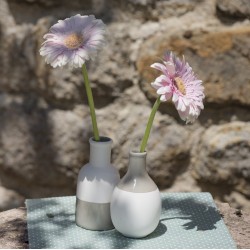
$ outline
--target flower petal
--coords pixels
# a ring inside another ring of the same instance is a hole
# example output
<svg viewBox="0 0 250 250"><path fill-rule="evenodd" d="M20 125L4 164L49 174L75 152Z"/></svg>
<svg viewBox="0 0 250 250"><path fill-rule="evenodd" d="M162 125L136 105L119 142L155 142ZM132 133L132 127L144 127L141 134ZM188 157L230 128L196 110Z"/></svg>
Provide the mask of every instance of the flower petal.
<svg viewBox="0 0 250 250"><path fill-rule="evenodd" d="M155 63L151 65L151 67L158 70L163 72L164 73L168 72L167 71L166 67L164 67L166 66L160 63Z"/></svg>
<svg viewBox="0 0 250 250"><path fill-rule="evenodd" d="M165 87L161 87L157 90L157 94L160 95L167 93L169 93L171 90L172 89L168 86L163 86Z"/></svg>
<svg viewBox="0 0 250 250"><path fill-rule="evenodd" d="M165 65L168 72L171 78L172 77L175 75L175 65L171 62L165 62Z"/></svg>
<svg viewBox="0 0 250 250"><path fill-rule="evenodd" d="M172 100L174 103L178 101L179 97L179 95L175 92L173 92L173 95Z"/></svg>
<svg viewBox="0 0 250 250"><path fill-rule="evenodd" d="M165 95L161 95L160 98L161 101L163 102L167 101L167 99Z"/></svg>

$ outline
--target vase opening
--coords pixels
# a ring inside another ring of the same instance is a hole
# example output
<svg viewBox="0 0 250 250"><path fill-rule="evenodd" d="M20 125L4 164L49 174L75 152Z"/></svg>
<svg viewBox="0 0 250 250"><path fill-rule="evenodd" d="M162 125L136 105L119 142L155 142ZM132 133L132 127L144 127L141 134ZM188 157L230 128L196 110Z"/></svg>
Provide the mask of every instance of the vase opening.
<svg viewBox="0 0 250 250"><path fill-rule="evenodd" d="M141 157L146 157L147 153L146 151L142 152L135 150L131 150L130 152L130 156Z"/></svg>
<svg viewBox="0 0 250 250"><path fill-rule="evenodd" d="M91 137L89 141L91 142L100 143L105 142L103 143L108 142L112 142L112 139L108 138L110 137L100 136L100 141L97 141L93 138L95 137Z"/></svg>

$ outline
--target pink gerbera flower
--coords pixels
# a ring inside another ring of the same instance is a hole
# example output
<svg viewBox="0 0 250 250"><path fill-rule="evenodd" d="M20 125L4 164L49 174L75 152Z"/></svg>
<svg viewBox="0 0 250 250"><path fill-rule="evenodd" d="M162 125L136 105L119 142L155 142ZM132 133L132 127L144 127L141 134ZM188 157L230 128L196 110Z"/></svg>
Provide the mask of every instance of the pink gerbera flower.
<svg viewBox="0 0 250 250"><path fill-rule="evenodd" d="M96 19L93 15L87 16L82 16L78 14L72 17L68 18L64 20L59 20L56 24L51 27L49 33L45 34L44 37L45 40L40 50L40 54L45 57L45 61L49 64L51 64L54 68L58 66L63 66L67 64L71 66L76 68L80 67L84 64L87 59L88 61L92 52L93 52L103 44L104 40L105 24L100 20Z"/></svg>
<svg viewBox="0 0 250 250"><path fill-rule="evenodd" d="M160 100L163 101L172 100L182 120L192 123L199 116L201 109L204 108L203 104L203 100L205 96L203 92L204 88L202 85L202 81L198 79L194 74L193 70L185 60L181 60L175 56L172 52L167 52L163 59L163 63L155 63L150 66L162 72L163 74L156 78L152 85L157 90L157 94L160 95Z"/></svg>

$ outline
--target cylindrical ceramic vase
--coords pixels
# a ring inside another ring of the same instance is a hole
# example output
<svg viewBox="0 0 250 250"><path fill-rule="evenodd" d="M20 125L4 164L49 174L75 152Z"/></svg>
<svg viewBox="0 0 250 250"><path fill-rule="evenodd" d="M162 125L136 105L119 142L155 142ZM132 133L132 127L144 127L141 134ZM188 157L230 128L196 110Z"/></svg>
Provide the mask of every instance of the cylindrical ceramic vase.
<svg viewBox="0 0 250 250"><path fill-rule="evenodd" d="M80 169L77 182L76 203L76 224L81 227L91 230L106 230L113 229L114 227L111 220L110 211L110 204L113 191L120 179L118 170L113 167L110 162L111 156L111 151L112 139L105 137L101 137L99 141L95 141L92 137L89 141L90 145L90 161Z"/></svg>
<svg viewBox="0 0 250 250"><path fill-rule="evenodd" d="M125 236L132 238L141 238L146 236L153 232L156 228L158 226L161 213L161 198L159 190L153 180L151 179L146 170L146 152L142 153L130 152L129 165L127 173L121 180L114 190L111 202L111 215L112 221L116 229Z"/></svg>

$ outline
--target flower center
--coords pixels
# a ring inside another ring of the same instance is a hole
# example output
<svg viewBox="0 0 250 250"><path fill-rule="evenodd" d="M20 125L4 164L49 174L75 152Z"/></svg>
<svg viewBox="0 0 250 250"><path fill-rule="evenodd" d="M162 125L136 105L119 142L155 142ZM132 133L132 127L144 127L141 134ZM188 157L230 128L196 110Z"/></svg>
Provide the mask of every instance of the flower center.
<svg viewBox="0 0 250 250"><path fill-rule="evenodd" d="M174 77L176 87L177 87L180 92L184 95L186 94L186 91L185 86L181 78L180 77L176 77L175 79Z"/></svg>
<svg viewBox="0 0 250 250"><path fill-rule="evenodd" d="M73 33L69 35L65 38L64 42L66 47L68 47L70 49L75 49L81 46L83 42L83 38L82 35L75 33Z"/></svg>

